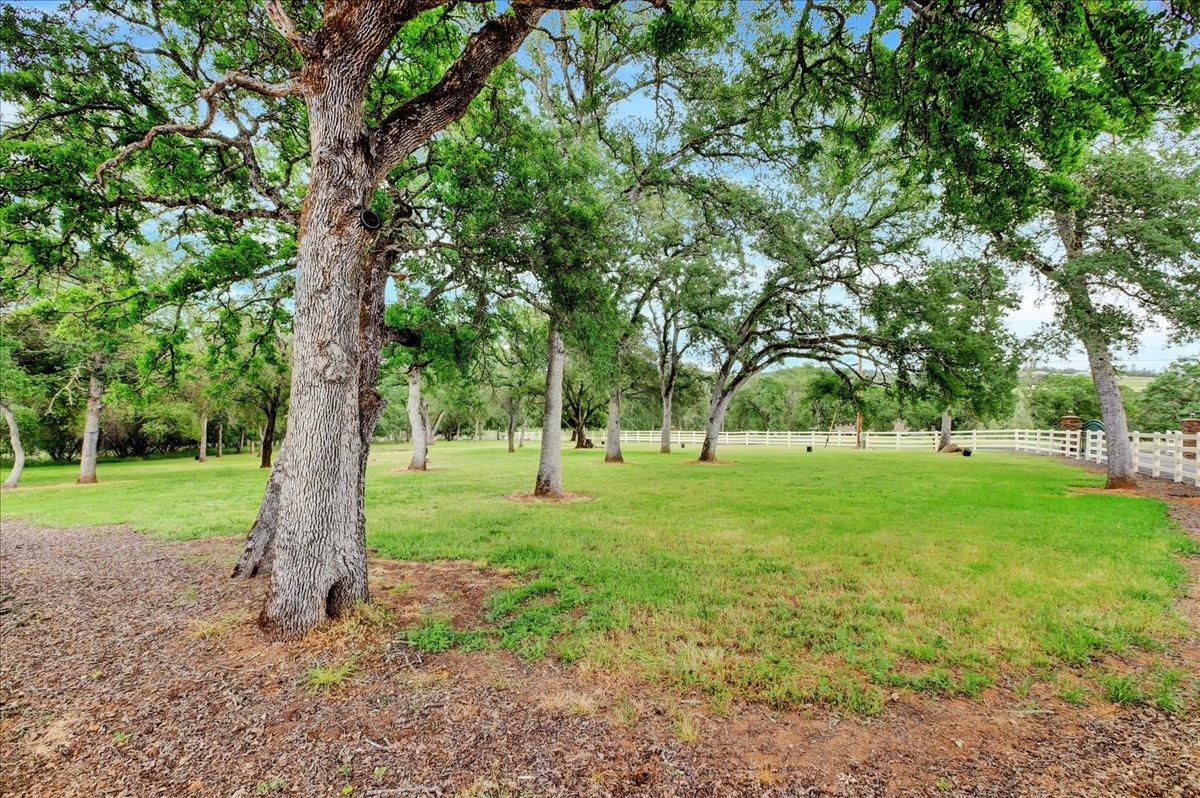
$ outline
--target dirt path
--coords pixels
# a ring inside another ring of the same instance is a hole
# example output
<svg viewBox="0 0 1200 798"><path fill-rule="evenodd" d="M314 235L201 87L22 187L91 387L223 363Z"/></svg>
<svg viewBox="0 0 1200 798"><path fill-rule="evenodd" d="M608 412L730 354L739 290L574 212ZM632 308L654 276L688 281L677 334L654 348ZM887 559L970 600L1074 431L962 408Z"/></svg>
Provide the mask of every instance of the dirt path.
<svg viewBox="0 0 1200 798"><path fill-rule="evenodd" d="M252 622L264 586L225 578L239 546L232 538L166 545L120 529L43 529L11 521L0 539L2 609L0 663L0 795L9 796L367 796L682 796L935 795L1200 796L1200 719L1103 705L1079 710L1039 695L1037 709L1002 688L981 701L899 699L878 719L845 718L823 711L780 713L739 705L718 716L696 702L637 684L615 684L549 665L529 666L510 656L491 653L422 655L395 639L395 625L432 608L460 617L479 613L483 595L507 576L455 564L376 563L374 592L397 616L390 621L365 616L293 644L265 643ZM354 662L348 681L324 692L307 686L305 674L313 665Z"/></svg>

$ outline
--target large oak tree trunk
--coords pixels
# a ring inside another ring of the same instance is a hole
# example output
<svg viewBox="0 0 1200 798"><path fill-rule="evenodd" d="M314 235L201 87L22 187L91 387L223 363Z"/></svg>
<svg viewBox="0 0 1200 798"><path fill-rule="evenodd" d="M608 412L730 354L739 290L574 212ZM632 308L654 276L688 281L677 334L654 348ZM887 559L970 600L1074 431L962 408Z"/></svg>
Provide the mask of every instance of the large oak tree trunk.
<svg viewBox="0 0 1200 798"><path fill-rule="evenodd" d="M293 366L286 456L292 465L282 483L274 560L263 624L279 638L299 637L328 617L340 617L368 597L365 543L360 536L361 440L359 403L361 302L363 295L367 231L358 220L358 210L375 182L362 148L368 136L361 118L364 89L354 64L330 63L320 71L324 84L307 98L312 157L309 184L300 223L293 342Z"/></svg>
<svg viewBox="0 0 1200 798"><path fill-rule="evenodd" d="M543 418L539 466L534 493L538 496L559 498L563 496L561 453L562 446L561 433L563 395L562 390L565 346L556 321L552 318L549 325L547 357L547 370L545 394L545 410Z"/></svg>
<svg viewBox="0 0 1200 798"><path fill-rule="evenodd" d="M950 445L952 437L952 418L949 408L942 413L941 421L938 450L944 449Z"/></svg>
<svg viewBox="0 0 1200 798"><path fill-rule="evenodd" d="M662 401L662 421L660 439L660 453L667 454L671 453L671 437L673 390L668 389L663 391L661 395Z"/></svg>
<svg viewBox="0 0 1200 798"><path fill-rule="evenodd" d="M90 377L87 401L85 426L81 453L80 474L77 480L78 484L89 484L97 482L96 470L98 453L98 441L100 433L100 418L104 405L103 400L104 384L94 370Z"/></svg>
<svg viewBox="0 0 1200 798"><path fill-rule="evenodd" d="M407 412L410 425L410 436L412 443L412 454L408 470L423 471L427 469L427 443L428 425L421 396L421 370L419 366L413 366L408 371L407 376L408 384Z"/></svg>
<svg viewBox="0 0 1200 798"><path fill-rule="evenodd" d="M199 418L199 429L198 450L196 459L201 462L207 462L208 436L208 417L207 413L202 413Z"/></svg>
<svg viewBox="0 0 1200 798"><path fill-rule="evenodd" d="M11 447L14 453L14 460L12 469L3 484L3 488L15 488L18 484L25 462L25 451L22 444L18 427L13 411L8 405L0 403L0 410L3 414L8 428Z"/></svg>
<svg viewBox="0 0 1200 798"><path fill-rule="evenodd" d="M359 427L362 450L359 466L358 513L358 534L365 548L365 477L370 444L379 419L386 408L386 400L377 390L383 339L384 293L387 277L384 261L380 260L368 275L364 292L360 332L363 357L360 367ZM286 446L272 471L258 515L250 531L241 557L235 567L232 576L242 578L250 578L269 571L274 554L276 537L279 527L282 487L288 476L290 465ZM273 430L275 409L267 415Z"/></svg>
<svg viewBox="0 0 1200 798"><path fill-rule="evenodd" d="M619 386L613 388L609 401L606 434L606 447L605 462L618 463L624 462L620 442L621 427L620 423L621 403L621 390Z"/></svg>
<svg viewBox="0 0 1200 798"><path fill-rule="evenodd" d="M707 421L705 438L698 458L699 462L715 462L719 436L723 426L725 416L732 398L733 394L717 391L710 402L710 413Z"/></svg>

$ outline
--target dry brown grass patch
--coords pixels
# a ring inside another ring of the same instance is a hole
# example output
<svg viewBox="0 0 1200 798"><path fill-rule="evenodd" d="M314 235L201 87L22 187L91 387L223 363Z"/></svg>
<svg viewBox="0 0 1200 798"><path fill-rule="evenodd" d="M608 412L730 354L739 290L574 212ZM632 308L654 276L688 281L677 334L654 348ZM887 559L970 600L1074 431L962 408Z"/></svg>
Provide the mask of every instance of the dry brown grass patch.
<svg viewBox="0 0 1200 798"><path fill-rule="evenodd" d="M580 493L572 492L565 492L561 497L543 496L538 496L531 492L518 492L502 497L507 501L528 504L561 504L596 501L595 497Z"/></svg>

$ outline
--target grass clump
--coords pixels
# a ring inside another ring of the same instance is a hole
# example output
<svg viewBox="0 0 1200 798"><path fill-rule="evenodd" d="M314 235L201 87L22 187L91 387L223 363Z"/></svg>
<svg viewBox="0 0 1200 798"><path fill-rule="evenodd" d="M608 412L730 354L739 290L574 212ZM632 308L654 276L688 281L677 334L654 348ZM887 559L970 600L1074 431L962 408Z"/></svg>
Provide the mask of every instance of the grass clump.
<svg viewBox="0 0 1200 798"><path fill-rule="evenodd" d="M459 646L465 650L477 650L487 645L487 638L481 630L456 630L448 618L431 617L425 620L418 626L405 633L404 640L416 649L429 653L440 653Z"/></svg>
<svg viewBox="0 0 1200 798"><path fill-rule="evenodd" d="M327 663L314 666L305 671L303 681L310 689L327 692L334 687L344 684L351 678L356 669L356 663L350 659L337 663Z"/></svg>
<svg viewBox="0 0 1200 798"><path fill-rule="evenodd" d="M254 795L267 795L281 793L287 788L287 780L280 776L275 776L258 783L254 790Z"/></svg>
<svg viewBox="0 0 1200 798"><path fill-rule="evenodd" d="M598 707L597 702L591 696L572 690L564 690L547 695L541 702L541 706L548 711L571 716L589 716L595 713Z"/></svg>
<svg viewBox="0 0 1200 798"><path fill-rule="evenodd" d="M244 613L235 611L222 614L214 618L203 620L196 620L192 622L192 635L197 639L204 640L223 636L239 624L245 621L246 617Z"/></svg>

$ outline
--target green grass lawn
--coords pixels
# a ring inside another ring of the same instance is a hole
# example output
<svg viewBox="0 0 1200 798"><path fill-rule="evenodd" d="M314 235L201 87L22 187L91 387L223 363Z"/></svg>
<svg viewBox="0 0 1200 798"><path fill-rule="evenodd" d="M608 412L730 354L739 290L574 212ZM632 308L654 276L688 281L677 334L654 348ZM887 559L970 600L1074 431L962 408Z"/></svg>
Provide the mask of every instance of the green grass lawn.
<svg viewBox="0 0 1200 798"><path fill-rule="evenodd" d="M664 457L647 446L626 446L627 465L604 465L601 450L565 453L566 486L595 497L595 502L532 506L504 500L504 495L531 489L537 465L536 447L508 455L500 442L436 444L429 474L402 473L408 453L385 445L373 452L368 492L369 542L387 557L466 560L498 564L524 575L518 587L491 596L492 625L480 630L450 628L444 619L431 618L410 633L419 646L505 646L531 657L547 656L706 693L716 702L744 697L786 707L817 701L864 712L875 712L896 689L974 695L990 683L1044 682L1072 701L1104 696L1179 708L1195 694L1194 676L1167 667L1184 623L1171 609L1186 580L1179 554L1193 547L1156 500L1071 492L1072 487L1100 486L1102 478L1048 459L982 452L968 459L921 452L804 451L729 447L721 451L732 465L693 466L694 450ZM245 454L199 464L186 459L102 464L99 486L74 486L72 467L30 467L20 489L3 495L2 515L58 525L125 523L170 540L243 532L254 516L266 474Z"/></svg>

